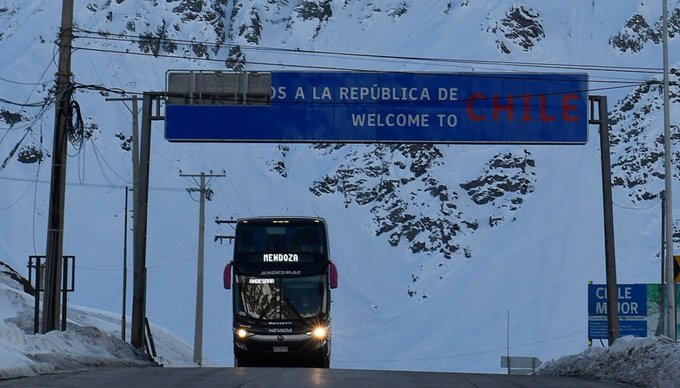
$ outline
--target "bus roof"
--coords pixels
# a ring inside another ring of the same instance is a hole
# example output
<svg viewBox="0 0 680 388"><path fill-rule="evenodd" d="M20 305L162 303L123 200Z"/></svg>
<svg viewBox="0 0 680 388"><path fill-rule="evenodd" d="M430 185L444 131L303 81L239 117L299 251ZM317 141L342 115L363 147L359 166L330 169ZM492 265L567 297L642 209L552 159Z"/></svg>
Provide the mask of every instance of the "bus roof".
<svg viewBox="0 0 680 388"><path fill-rule="evenodd" d="M236 222L240 223L273 224L277 224L296 223L300 224L309 223L320 223L325 224L325 219L318 217L292 216L262 216L260 217L255 217L241 218Z"/></svg>

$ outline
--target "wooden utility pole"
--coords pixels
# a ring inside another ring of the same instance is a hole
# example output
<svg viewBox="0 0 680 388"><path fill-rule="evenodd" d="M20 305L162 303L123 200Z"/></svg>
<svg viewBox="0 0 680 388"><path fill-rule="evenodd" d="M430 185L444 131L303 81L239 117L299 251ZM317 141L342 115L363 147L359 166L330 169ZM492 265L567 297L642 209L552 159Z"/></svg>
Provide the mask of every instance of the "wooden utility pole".
<svg viewBox="0 0 680 388"><path fill-rule="evenodd" d="M70 119L70 106L73 87L71 80L71 56L73 32L73 8L74 0L63 0L62 15L59 39L59 61L56 85L55 108L55 126L52 157L51 180L46 250L45 296L43 302L43 317L41 329L42 334L59 328L59 294L61 290L61 266L63 251L63 237L67 155L67 124Z"/></svg>
<svg viewBox="0 0 680 388"><path fill-rule="evenodd" d="M204 272L204 245L205 223L205 199L211 200L212 194L212 190L207 187L206 178L220 177L224 177L225 173L219 174L213 174L212 171L208 174L204 173L196 174L183 174L180 170L180 177L201 178L198 182L198 188L187 188L188 193L196 192L200 193L198 247L197 272L195 325L194 348L194 362L200 366L202 362L203 306Z"/></svg>
<svg viewBox="0 0 680 388"><path fill-rule="evenodd" d="M665 252L664 250L665 272L666 332L668 337L674 340L677 340L676 325L676 313L674 263L673 223L672 212L673 205L672 186L672 174L673 156L671 148L672 140L670 125L669 76L668 49L668 27L667 0L663 0L663 65L664 69L663 82L664 120L664 147L665 169L664 175L665 187L664 191L666 203L665 212Z"/></svg>

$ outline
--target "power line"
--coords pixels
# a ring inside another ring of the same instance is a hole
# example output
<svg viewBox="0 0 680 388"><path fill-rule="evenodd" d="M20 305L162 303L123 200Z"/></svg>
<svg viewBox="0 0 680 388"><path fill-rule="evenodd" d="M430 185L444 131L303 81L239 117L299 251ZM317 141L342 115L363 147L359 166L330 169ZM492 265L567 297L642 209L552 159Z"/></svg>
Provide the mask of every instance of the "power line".
<svg viewBox="0 0 680 388"><path fill-rule="evenodd" d="M238 45L225 43L149 36L127 34L106 32L75 28L75 31L97 36L74 35L74 38L101 40L110 40L137 43L142 40L152 39L161 42L169 42L179 45L218 45L230 48L237 46L246 51L256 51L314 55L336 56L380 60L388 60L422 62L434 62L473 65L484 65L530 67L575 70L586 70L608 72L641 73L662 74L662 68L655 67L621 66L590 64L576 64L541 62L511 61L470 59L435 57L424 57L352 52L279 47Z"/></svg>
<svg viewBox="0 0 680 388"><path fill-rule="evenodd" d="M103 92L107 92L112 93L124 95L130 93L125 90L120 88L116 88L106 87L100 85L92 84L88 84L74 83L75 89L85 89ZM141 92L137 94L142 94Z"/></svg>
<svg viewBox="0 0 680 388"><path fill-rule="evenodd" d="M37 118L42 118L42 116L50 105L54 103L56 96L50 93L49 98L45 99L45 103L44 103L40 112L36 116L34 121L37 121ZM57 53L56 46L53 49L53 54L51 59L45 67L39 79L41 80L45 75L53 63L56 65L55 58ZM27 103L35 91L37 86L36 84L33 88L27 97L25 102ZM9 133L9 130L0 139L0 145L3 142ZM26 130L30 132L31 128L29 125Z"/></svg>
<svg viewBox="0 0 680 388"><path fill-rule="evenodd" d="M17 102L1 97L0 98L0 102L3 103L16 106L33 108L40 107L44 106L46 103L46 101L41 101L21 103Z"/></svg>
<svg viewBox="0 0 680 388"><path fill-rule="evenodd" d="M81 183L67 182L66 185L68 186L72 186L90 188L115 189L125 189L126 185L107 184L89 183ZM49 181L29 179L25 178L8 177L4 177L0 176L0 180L20 182L32 182L44 184L50 184ZM169 187L153 186L148 189L154 191L181 192L185 192L187 189L180 187Z"/></svg>
<svg viewBox="0 0 680 388"><path fill-rule="evenodd" d="M259 61L248 61L248 64L257 65L310 70L340 71L363 72L372 72L376 70L356 67L321 65L299 64ZM79 50L127 55L148 56L196 61L218 62L224 63L225 59L210 58L156 53L158 54L139 52L135 52L123 50L103 49L87 47L74 46L74 49ZM634 86L646 81L644 80L606 80L590 79L589 82L617 84L623 84L627 87ZM467 73L460 73L461 76L477 77L500 78L510 77L511 72L506 75L502 74L493 74L471 72ZM393 70L380 70L381 73L409 74L418 73L413 71ZM570 70L577 70L584 71L589 69L585 67L572 66ZM595 89L598 90L606 90L606 88ZM555 81L559 80L556 75Z"/></svg>
<svg viewBox="0 0 680 388"><path fill-rule="evenodd" d="M149 264L146 269L161 270L167 270L183 268L195 265L194 257L186 257L186 254L178 260L167 261L167 258L180 255L184 252L193 251L196 247L191 247L179 251L179 253L175 252L167 255L154 256L153 259L158 264ZM100 267L80 266L78 268L96 271L116 272L120 272L120 268L116 267ZM206 253L215 253L221 248L218 247L206 250ZM206 260L206 263L210 263L222 258L218 256Z"/></svg>
<svg viewBox="0 0 680 388"><path fill-rule="evenodd" d="M10 160L12 158L32 129L32 127L46 112L49 107L54 103L54 99L52 99L45 102L41 109L38 113L26 127L24 134L10 151L9 155L5 158L4 162L0 166L0 172L6 167ZM0 139L0 144L2 144L8 135L9 135L10 131L8 129Z"/></svg>
<svg viewBox="0 0 680 388"><path fill-rule="evenodd" d="M0 77L0 81L3 81L9 83L18 85L31 86L38 86L50 84L53 81L37 82L23 82L6 79L7 78Z"/></svg>
<svg viewBox="0 0 680 388"><path fill-rule="evenodd" d="M649 205L645 207L638 207L626 206L613 202L614 205L622 209L628 210L643 211L649 210L661 204L661 200L660 199L657 201L655 201Z"/></svg>
<svg viewBox="0 0 680 388"><path fill-rule="evenodd" d="M108 162L104 156L98 149L95 142L93 137L90 138L90 139L92 143L94 152L96 158L98 163L99 163L99 156L101 156L102 161L106 164L109 169L120 179L124 182L129 185L133 183L128 181L119 174L113 168ZM108 182L108 179L102 168L102 172L107 180ZM99 164L101 170L101 164Z"/></svg>
<svg viewBox="0 0 680 388"><path fill-rule="evenodd" d="M35 181L30 181L29 183L21 194L13 201L8 205L0 208L0 211L5 211L11 208L15 205L22 199L25 197L28 192L28 191L32 186L34 182Z"/></svg>
<svg viewBox="0 0 680 388"><path fill-rule="evenodd" d="M622 85L611 86L595 87L582 89L566 90L556 90L550 93L544 93L529 95L523 95L523 97L530 97L579 93L598 92L636 87L640 86L640 82L617 82ZM521 74L522 78L518 78L518 73L495 74L479 73L473 73L465 74L461 73L460 77L483 77L496 79L531 80L545 80L545 77L537 78L532 78L532 74ZM311 66L305 66L316 69L333 70L346 70L354 72L374 72L371 70L364 70L344 68L334 68L323 66ZM354 102L355 105L375 105L387 103L383 101L363 101L359 102ZM211 96L211 100L224 101L241 101L236 97L215 97ZM330 105L345 104L344 102L334 101L315 101L315 104L322 105ZM391 74L418 74L418 72L400 71L380 71L380 73ZM291 101L277 101L278 104L305 104L308 102L296 100ZM100 85L87 85L88 88L103 90L114 90ZM123 94L133 94L142 95L142 92L133 92L122 90L116 92ZM126 52L117 52L122 54L141 55L151 56L151 54ZM498 96L476 98L480 101L497 99ZM573 79L567 79L553 78L549 81L573 81ZM422 104L422 101L402 101L402 103L414 103ZM189 58L177 56L168 56L179 59L189 59ZM428 73L432 75L449 75L442 73ZM430 104L445 103L444 101L435 101ZM298 67L301 65L284 65L292 67ZM645 81L649 83L656 83L653 81Z"/></svg>
<svg viewBox="0 0 680 388"><path fill-rule="evenodd" d="M622 85L599 87L594 87L582 89L564 90L557 90L547 93L524 94L520 97L534 97L559 95L581 93L598 92L638 87L639 83L629 83ZM531 76L519 78L509 73L506 75L472 73L464 76L475 77L483 77L501 79L528 80L532 80ZM353 102L354 105L373 105L388 104L392 101L376 100ZM232 101L241 101L239 97L210 96L210 100L227 102ZM303 100L279 100L275 103L282 105L289 104L308 104L308 102ZM319 105L344 105L347 103L340 101L327 101L315 101L314 104ZM478 97L475 101L491 101L499 98L499 96ZM423 104L423 101L409 101L399 101L403 104ZM429 101L428 104L444 104L449 103L446 101ZM398 72L401 74L414 74L411 72ZM134 92L124 92L128 94L143 94ZM535 78L538 80L545 80L545 78ZM198 164L203 164L199 162L194 159ZM381 71L381 73L390 73L386 72ZM101 88L107 88L101 85ZM190 158L194 158L187 154Z"/></svg>

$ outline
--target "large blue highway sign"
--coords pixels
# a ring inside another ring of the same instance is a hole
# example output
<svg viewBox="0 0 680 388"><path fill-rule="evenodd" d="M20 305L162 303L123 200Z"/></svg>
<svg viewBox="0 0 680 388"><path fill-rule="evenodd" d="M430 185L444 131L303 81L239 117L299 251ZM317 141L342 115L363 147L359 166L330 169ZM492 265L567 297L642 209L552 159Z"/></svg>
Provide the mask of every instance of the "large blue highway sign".
<svg viewBox="0 0 680 388"><path fill-rule="evenodd" d="M339 142L362 143L386 142L401 143L468 143L583 144L587 142L587 78L586 74L448 73L284 72L273 72L271 79L271 104L250 106L166 105L166 139L175 142Z"/></svg>

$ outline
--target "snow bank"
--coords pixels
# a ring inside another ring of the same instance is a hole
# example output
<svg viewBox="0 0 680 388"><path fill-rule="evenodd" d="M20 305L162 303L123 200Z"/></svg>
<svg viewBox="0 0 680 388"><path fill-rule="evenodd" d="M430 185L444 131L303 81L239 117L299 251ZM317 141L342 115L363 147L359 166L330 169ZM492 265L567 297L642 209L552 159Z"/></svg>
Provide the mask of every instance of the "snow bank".
<svg viewBox="0 0 680 388"><path fill-rule="evenodd" d="M68 317L68 331L53 331L46 334L33 334L33 311L34 301L30 284L9 266L0 261L0 379L98 367L127 366L155 366L159 363L168 366L184 366L193 365L191 348L172 333L156 326L152 327L152 331L159 356L155 361L120 338L120 318L106 312L74 306L69 308Z"/></svg>
<svg viewBox="0 0 680 388"><path fill-rule="evenodd" d="M546 363L535 373L541 375L564 376L578 376L607 381L613 381L648 387L680 387L680 345L666 337L639 338L627 336L618 339L610 348L591 347L577 355L566 356Z"/></svg>

